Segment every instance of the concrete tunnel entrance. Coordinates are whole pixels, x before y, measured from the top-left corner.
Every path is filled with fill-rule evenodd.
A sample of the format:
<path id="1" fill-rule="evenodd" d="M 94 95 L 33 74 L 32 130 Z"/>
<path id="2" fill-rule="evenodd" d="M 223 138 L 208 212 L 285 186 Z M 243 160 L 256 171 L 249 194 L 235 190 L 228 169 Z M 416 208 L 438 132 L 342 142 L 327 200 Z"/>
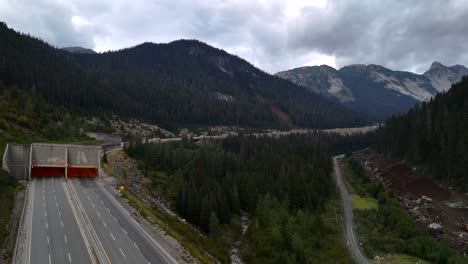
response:
<path id="1" fill-rule="evenodd" d="M 30 145 L 22 145 L 8 144 L 5 153 L 2 168 L 19 179 L 29 179 L 32 177 L 99 177 L 101 146 L 70 145 L 34 143 Z"/>

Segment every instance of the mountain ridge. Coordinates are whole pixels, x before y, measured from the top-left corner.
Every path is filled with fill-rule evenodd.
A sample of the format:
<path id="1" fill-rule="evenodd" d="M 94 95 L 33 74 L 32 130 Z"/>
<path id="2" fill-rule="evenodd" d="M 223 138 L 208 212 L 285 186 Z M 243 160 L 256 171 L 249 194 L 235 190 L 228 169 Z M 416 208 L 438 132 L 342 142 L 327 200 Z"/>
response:
<path id="1" fill-rule="evenodd" d="M 101 53 L 71 53 L 54 47 L 36 38 L 16 32 L 2 23 L 0 27 L 0 71 L 0 79 L 8 86 L 16 86 L 22 89 L 28 89 L 50 101 L 84 113 L 110 113 L 160 124 L 168 128 L 176 128 L 182 125 L 235 125 L 265 127 L 288 127 L 292 126 L 322 128 L 359 126 L 369 123 L 364 117 L 316 93 L 311 93 L 304 88 L 286 80 L 271 75 L 255 67 L 245 60 L 202 42 L 194 40 L 181 40 L 160 44 L 146 42 L 136 46 L 120 50 Z"/>
<path id="2" fill-rule="evenodd" d="M 77 46 L 74 46 L 70 47 L 64 47 L 60 49 L 67 51 L 71 53 L 86 54 L 93 54 L 97 53 L 93 50 L 88 48 L 85 48 Z"/>
<path id="3" fill-rule="evenodd" d="M 359 112 L 365 113 L 377 119 L 382 120 L 392 115 L 405 112 L 416 103 L 426 101 L 439 92 L 447 91 L 452 84 L 460 80 L 464 75 L 468 75 L 468 69 L 460 64 L 448 67 L 439 62 L 435 61 L 425 73 L 420 74 L 404 71 L 392 70 L 380 65 L 372 64 L 354 64 L 335 69 L 329 66 L 307 66 L 279 72 L 274 75 L 291 81 L 308 89 L 334 99 Z M 337 83 L 341 84 L 341 89 L 332 89 Z"/>

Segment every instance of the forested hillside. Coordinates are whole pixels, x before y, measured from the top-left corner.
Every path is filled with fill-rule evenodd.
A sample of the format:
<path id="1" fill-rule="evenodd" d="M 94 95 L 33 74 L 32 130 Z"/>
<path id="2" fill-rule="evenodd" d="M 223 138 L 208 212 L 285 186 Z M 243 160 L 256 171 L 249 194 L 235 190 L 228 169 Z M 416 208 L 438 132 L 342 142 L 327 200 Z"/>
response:
<path id="1" fill-rule="evenodd" d="M 234 137 L 202 147 L 188 141 L 167 144 L 142 144 L 139 139 L 134 139 L 126 150 L 129 156 L 141 160 L 141 168 L 152 181 L 151 189 L 155 196 L 162 195 L 172 200 L 172 206 L 179 215 L 205 232 L 222 244 L 229 240 L 229 233 L 226 229 L 232 228 L 232 221 L 243 213 L 253 220 L 245 236 L 243 256 L 248 263 L 325 263 L 332 257 L 335 263 L 347 263 L 348 259 L 346 251 L 341 243 L 339 227 L 324 220 L 324 212 L 330 210 L 327 205 L 335 190 L 332 176 L 331 155 L 335 152 L 345 152 L 361 148 L 371 143 L 372 137 L 365 135 L 349 137 L 316 133 L 306 135 L 296 135 L 280 138 Z M 223 245 L 228 249 L 233 245 Z"/>
<path id="2" fill-rule="evenodd" d="M 384 126 L 377 131 L 377 150 L 392 154 L 396 156 L 424 166 L 432 176 L 441 180 L 459 184 L 458 186 L 468 187 L 468 78 L 464 77 L 461 82 L 454 84 L 448 92 L 437 95 L 427 103 L 423 103 L 412 108 L 406 115 L 391 118 L 385 122 Z"/>
<path id="3" fill-rule="evenodd" d="M 166 44 L 145 43 L 141 45 L 119 51 L 100 54 L 74 54 L 55 48 L 40 40 L 26 35 L 21 35 L 2 23 L 0 27 L 0 80 L 9 85 L 17 84 L 19 88 L 32 91 L 50 101 L 74 110 L 88 113 L 111 112 L 126 117 L 132 117 L 158 123 L 169 128 L 190 124 L 200 125 L 217 124 L 260 126 L 348 127 L 361 125 L 366 122 L 361 116 L 345 108 L 288 81 L 269 75 L 254 67 L 244 60 L 198 41 L 181 40 Z"/>

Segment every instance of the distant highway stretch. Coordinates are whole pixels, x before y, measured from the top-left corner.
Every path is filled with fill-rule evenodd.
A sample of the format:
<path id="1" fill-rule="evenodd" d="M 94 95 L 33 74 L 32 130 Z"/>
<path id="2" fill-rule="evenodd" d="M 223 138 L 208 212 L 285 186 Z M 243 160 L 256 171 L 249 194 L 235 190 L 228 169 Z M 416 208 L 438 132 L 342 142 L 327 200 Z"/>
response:
<path id="1" fill-rule="evenodd" d="M 334 170 L 338 187 L 340 191 L 343 208 L 344 218 L 346 246 L 347 246 L 356 262 L 360 264 L 371 264 L 370 260 L 366 256 L 358 240 L 355 228 L 353 215 L 350 196 L 348 190 L 347 190 L 342 178 L 341 171 L 339 167 L 337 159 L 342 157 L 342 156 L 333 157 L 333 162 Z"/>
<path id="2" fill-rule="evenodd" d="M 173 257 L 148 234 L 114 198 L 95 179 L 36 178 L 31 181 L 27 191 L 28 198 L 23 217 L 21 234 L 15 263 L 36 263 L 40 264 L 67 263 L 177 263 Z"/>
<path id="3" fill-rule="evenodd" d="M 265 136 L 272 137 L 276 137 L 287 136 L 295 134 L 305 134 L 317 131 L 321 131 L 327 133 L 335 133 L 343 135 L 351 135 L 360 133 L 364 133 L 376 130 L 378 127 L 378 125 L 374 125 L 370 126 L 359 127 L 349 128 L 345 128 L 323 129 L 295 129 L 287 131 L 276 131 L 246 134 L 247 135 L 259 137 Z M 239 134 L 236 132 L 229 132 L 226 134 L 211 136 L 206 136 L 204 135 L 191 138 L 196 141 L 201 140 L 208 139 L 216 139 L 214 140 L 224 139 L 230 136 L 234 136 Z M 172 138 L 156 138 L 148 139 L 148 143 L 164 143 L 182 140 L 182 137 L 174 137 Z"/>

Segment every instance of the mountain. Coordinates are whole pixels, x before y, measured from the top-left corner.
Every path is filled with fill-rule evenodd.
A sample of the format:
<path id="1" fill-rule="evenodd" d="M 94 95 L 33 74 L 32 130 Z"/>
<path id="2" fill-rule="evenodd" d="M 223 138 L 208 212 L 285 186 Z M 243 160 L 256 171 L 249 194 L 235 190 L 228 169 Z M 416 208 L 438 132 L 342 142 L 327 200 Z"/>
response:
<path id="1" fill-rule="evenodd" d="M 445 93 L 438 94 L 428 102 L 414 107 L 406 115 L 391 118 L 385 122 L 385 126 L 377 130 L 377 149 L 382 152 L 390 154 L 414 163 L 422 165 L 429 173 L 438 179 L 452 183 L 463 188 L 467 188 L 468 165 L 468 77 L 463 77 L 462 81 L 453 85 L 451 89 Z"/>
<path id="2" fill-rule="evenodd" d="M 464 75 L 468 75 L 468 69 L 460 65 L 447 67 L 438 62 L 434 62 L 429 70 L 421 75 L 403 71 L 394 71 L 378 65 L 354 65 L 346 66 L 338 70 L 325 65 L 309 67 L 303 67 L 277 73 L 276 76 L 289 80 L 312 91 L 335 99 L 347 106 L 359 112 L 365 113 L 377 119 L 382 120 L 391 115 L 405 112 L 416 103 L 429 100 L 437 93 L 448 90 L 452 83 L 459 81 Z"/>
<path id="3" fill-rule="evenodd" d="M 263 127 L 282 126 L 326 127 L 345 127 L 362 125 L 366 123 L 362 116 L 318 94 L 309 92 L 304 88 L 288 81 L 268 74 L 256 68 L 246 61 L 221 50 L 195 40 L 180 40 L 165 44 L 146 43 L 127 49 L 99 54 L 77 54 L 54 48 L 40 40 L 26 35 L 21 35 L 1 23 L 0 28 L 0 79 L 8 86 L 17 86 L 22 89 L 28 89 L 52 102 L 86 113 L 114 113 L 124 117 L 130 117 L 157 123 L 170 128 L 175 128 L 184 125 L 216 125 L 221 124 Z"/>
<path id="4" fill-rule="evenodd" d="M 96 52 L 94 50 L 86 48 L 80 47 L 64 47 L 60 49 L 67 51 L 71 53 L 84 54 L 95 54 Z"/>
<path id="5" fill-rule="evenodd" d="M 314 92 L 325 95 L 331 95 L 338 98 L 341 102 L 346 102 L 355 100 L 350 89 L 344 85 L 337 70 L 327 65 L 323 65 L 319 66 L 315 66 L 309 67 L 309 66 L 298 68 L 291 70 L 277 73 L 276 76 L 289 80 Z"/>

